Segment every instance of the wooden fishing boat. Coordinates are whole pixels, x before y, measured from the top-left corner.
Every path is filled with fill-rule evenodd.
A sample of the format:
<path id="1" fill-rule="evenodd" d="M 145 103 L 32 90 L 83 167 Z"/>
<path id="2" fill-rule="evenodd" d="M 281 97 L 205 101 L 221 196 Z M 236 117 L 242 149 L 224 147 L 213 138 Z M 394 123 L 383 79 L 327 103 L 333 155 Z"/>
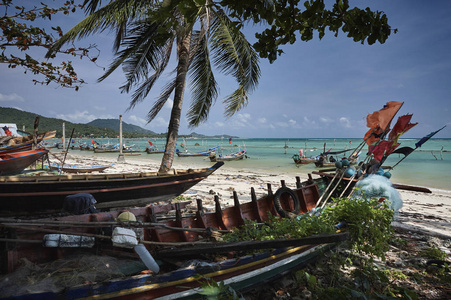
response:
<path id="1" fill-rule="evenodd" d="M 0 154 L 0 176 L 17 174 L 21 173 L 24 169 L 48 153 L 48 150 L 44 149 L 38 149 L 36 150 L 31 150 L 15 152 L 11 152 Z M 2 187 L 5 189 L 7 187 Z"/>
<path id="2" fill-rule="evenodd" d="M 59 164 L 54 163 L 49 165 L 50 169 L 52 170 L 56 170 L 61 171 L 67 173 L 84 173 L 101 172 L 114 165 L 114 164 L 107 165 L 91 166 L 84 166 L 73 164 L 64 164 L 64 167 Z"/>
<path id="3" fill-rule="evenodd" d="M 26 136 L 24 137 L 17 137 L 10 139 L 2 145 L 0 145 L 0 154 L 7 153 L 22 151 L 27 150 L 31 150 L 34 141 L 33 140 L 33 136 Z M 42 134 L 39 134 L 36 139 L 36 142 L 39 143 L 44 140 L 52 138 L 56 135 L 56 131 L 49 131 Z"/>
<path id="4" fill-rule="evenodd" d="M 292 157 L 296 165 L 300 165 L 307 164 L 315 163 L 317 160 L 318 159 L 312 158 L 301 157 L 300 155 L 296 154 Z"/>
<path id="5" fill-rule="evenodd" d="M 181 170 L 176 170 L 163 174 L 155 172 L 115 174 L 85 174 L 46 176 L 28 176 L 24 177 L 10 176 L 0 176 L 0 202 L 1 212 L 11 211 L 16 213 L 25 212 L 35 212 L 45 210 L 61 210 L 65 196 L 81 193 L 91 193 L 98 203 L 97 208 L 126 207 L 137 205 L 145 205 L 157 201 L 168 201 L 181 194 L 211 174 L 225 163 L 219 162 L 209 168 Z"/>
<path id="6" fill-rule="evenodd" d="M 164 153 L 164 150 L 160 150 L 154 147 L 146 147 L 145 152 L 148 154 L 155 154 Z"/>
<path id="7" fill-rule="evenodd" d="M 214 152 L 220 146 L 217 146 L 215 147 L 205 151 L 197 152 L 193 153 L 187 152 L 181 152 L 180 150 L 176 149 L 176 154 L 180 157 L 184 157 L 201 156 L 209 156 L 211 152 Z"/>
<path id="8" fill-rule="evenodd" d="M 194 215 L 184 215 L 180 204 L 175 205 L 176 211 L 173 219 L 164 219 L 159 215 L 156 206 L 130 209 L 126 213 L 132 213 L 137 221 L 124 223 L 116 221 L 122 211 L 63 217 L 48 219 L 16 222 L 0 219 L 4 237 L 0 241 L 5 244 L 8 271 L 13 271 L 22 257 L 32 261 L 61 257 L 80 250 L 80 248 L 47 248 L 45 243 L 33 243 L 42 241 L 46 233 L 68 234 L 96 238 L 95 246 L 84 251 L 139 258 L 131 249 L 114 247 L 111 242 L 112 237 L 105 233 L 114 226 L 125 226 L 142 228 L 139 240 L 140 245 L 144 245 L 150 253 L 143 261 L 146 265 L 145 269 L 152 267 L 154 272 L 150 274 L 131 276 L 98 283 L 87 283 L 74 287 L 65 288 L 58 292 L 40 291 L 34 294 L 14 295 L 16 299 L 31 297 L 38 299 L 45 297 L 78 299 L 86 297 L 128 299 L 180 299 L 198 296 L 202 283 L 200 277 L 221 281 L 238 291 L 243 291 L 276 278 L 289 271 L 301 267 L 331 247 L 347 238 L 347 234 L 343 233 L 313 236 L 300 239 L 285 239 L 259 242 L 249 241 L 234 243 L 217 242 L 214 237 L 244 224 L 246 220 L 269 221 L 269 214 L 282 215 L 287 212 L 297 214 L 306 212 L 314 207 L 320 195 L 319 188 L 315 180 L 310 179 L 301 183 L 298 176 L 296 183 L 297 188 L 289 189 L 282 180 L 282 187 L 273 194 L 271 185 L 268 183 L 268 194 L 257 199 L 254 189 L 250 189 L 252 202 L 240 203 L 236 192 L 234 192 L 234 206 L 222 209 L 218 196 L 215 196 L 215 212 L 206 212 L 200 199 L 197 200 L 197 210 Z M 228 256 L 225 260 L 212 259 L 212 254 Z M 180 266 L 180 262 L 192 262 L 186 267 Z M 254 252 L 258 249 L 263 250 L 257 253 L 241 254 L 245 252 Z M 159 264 L 155 265 L 154 259 L 158 259 Z M 316 180 L 323 181 L 322 177 Z"/>
<path id="9" fill-rule="evenodd" d="M 211 162 L 223 161 L 227 161 L 242 160 L 246 155 L 246 149 L 228 155 L 220 156 L 216 156 L 215 152 L 211 152 L 209 156 Z"/>

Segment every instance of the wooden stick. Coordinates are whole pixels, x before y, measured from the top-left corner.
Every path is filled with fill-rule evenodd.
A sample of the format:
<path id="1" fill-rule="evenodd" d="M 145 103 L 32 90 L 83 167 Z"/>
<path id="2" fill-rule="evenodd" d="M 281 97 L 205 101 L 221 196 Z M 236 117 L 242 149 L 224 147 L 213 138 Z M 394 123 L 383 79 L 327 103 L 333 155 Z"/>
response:
<path id="1" fill-rule="evenodd" d="M 308 245 L 312 245 L 334 243 L 341 242 L 349 238 L 349 234 L 347 232 L 343 233 L 324 235 L 319 235 L 296 239 L 284 239 L 261 241 L 247 241 L 228 243 L 210 243 L 203 245 L 173 249 L 161 250 L 154 254 L 158 257 L 171 257 L 190 256 L 208 253 L 217 253 L 233 251 L 245 251 L 261 249 L 281 248 Z"/>
<path id="2" fill-rule="evenodd" d="M 35 222 L 9 222 L 1 221 L 5 218 L 0 218 L 0 226 L 9 227 L 19 226 L 17 227 L 25 226 L 24 228 L 28 226 L 34 226 L 35 230 L 40 230 L 37 228 L 41 226 L 54 227 L 94 227 L 117 226 L 126 226 L 144 228 L 155 227 L 159 227 L 172 230 L 179 231 L 186 231 L 202 233 L 208 230 L 207 228 L 191 228 L 175 227 L 169 226 L 163 223 L 157 223 L 121 222 L 68 222 L 48 221 L 43 223 Z M 223 233 L 229 233 L 229 230 L 217 230 L 218 232 Z M 76 233 L 79 234 L 84 234 L 82 233 Z M 46 229 L 42 229 L 43 231 Z"/>

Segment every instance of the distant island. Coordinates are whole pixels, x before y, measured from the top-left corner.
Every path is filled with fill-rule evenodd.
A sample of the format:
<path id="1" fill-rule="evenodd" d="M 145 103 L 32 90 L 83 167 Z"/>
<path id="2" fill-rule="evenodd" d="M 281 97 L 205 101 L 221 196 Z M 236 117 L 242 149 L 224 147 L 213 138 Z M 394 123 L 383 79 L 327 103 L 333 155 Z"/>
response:
<path id="1" fill-rule="evenodd" d="M 119 119 L 96 119 L 86 124 L 74 123 L 61 119 L 53 118 L 49 118 L 33 113 L 12 108 L 0 107 L 0 123 L 12 123 L 17 125 L 19 129 L 25 128 L 26 131 L 31 133 L 33 131 L 35 118 L 39 116 L 39 121 L 38 132 L 44 132 L 53 130 L 57 131 L 56 135 L 57 139 L 62 137 L 62 124 L 65 123 L 66 133 L 67 138 L 74 128 L 74 137 L 79 138 L 115 138 L 119 136 Z M 150 130 L 145 129 L 139 126 L 122 122 L 122 134 L 124 138 L 166 138 L 167 133 L 156 133 Z M 237 136 L 223 135 L 208 136 L 193 132 L 188 135 L 178 135 L 182 138 L 195 138 L 199 139 L 214 138 L 238 138 Z"/>

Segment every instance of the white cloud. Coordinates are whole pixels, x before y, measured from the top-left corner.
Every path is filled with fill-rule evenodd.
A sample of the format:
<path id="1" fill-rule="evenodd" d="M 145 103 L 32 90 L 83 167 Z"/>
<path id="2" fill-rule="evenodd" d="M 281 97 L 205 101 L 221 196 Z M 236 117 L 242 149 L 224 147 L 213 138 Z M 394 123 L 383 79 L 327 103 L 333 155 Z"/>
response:
<path id="1" fill-rule="evenodd" d="M 351 123 L 348 118 L 344 117 L 341 117 L 339 120 L 340 124 L 344 127 L 347 128 L 351 128 Z"/>
<path id="2" fill-rule="evenodd" d="M 289 127 L 289 124 L 285 122 L 275 122 L 274 124 L 278 127 L 286 128 Z"/>
<path id="3" fill-rule="evenodd" d="M 292 126 L 295 126 L 296 125 L 296 121 L 291 119 L 287 122 Z"/>
<path id="4" fill-rule="evenodd" d="M 100 111 L 105 111 L 106 110 L 106 106 L 94 106 L 93 108 Z"/>
<path id="5" fill-rule="evenodd" d="M 258 118 L 257 121 L 257 123 L 264 124 L 268 123 L 267 122 L 267 119 L 263 117 L 262 118 Z"/>
<path id="6" fill-rule="evenodd" d="M 129 117 L 130 123 L 135 124 L 142 127 L 146 125 L 147 121 L 143 118 L 141 118 L 135 115 L 132 115 Z"/>
<path id="7" fill-rule="evenodd" d="M 245 113 L 243 114 L 238 114 L 237 117 L 239 121 L 243 122 L 247 122 L 251 119 L 251 115 L 249 113 Z"/>
<path id="8" fill-rule="evenodd" d="M 319 118 L 320 122 L 328 124 L 326 123 L 332 123 L 333 121 L 334 120 L 327 117 L 321 117 Z"/>
<path id="9" fill-rule="evenodd" d="M 307 117 L 304 117 L 302 121 L 302 127 L 305 128 L 314 128 L 312 127 L 316 128 L 317 126 L 317 122 L 313 120 L 311 120 Z"/>
<path id="10" fill-rule="evenodd" d="M 87 123 L 96 119 L 109 119 L 116 118 L 110 115 L 105 115 L 97 116 L 93 114 L 91 114 L 87 111 L 78 111 L 77 109 L 74 113 L 70 114 L 57 114 L 56 117 L 65 120 L 75 123 Z"/>
<path id="11" fill-rule="evenodd" d="M 156 117 L 156 118 L 152 120 L 149 124 L 151 127 L 152 128 L 163 128 L 163 130 L 167 131 L 167 128 L 169 124 L 169 121 L 164 119 L 163 117 Z M 150 129 L 154 131 L 156 130 Z"/>
<path id="12" fill-rule="evenodd" d="M 10 95 L 5 95 L 0 93 L 0 101 L 6 102 L 7 101 L 19 102 L 23 102 L 25 101 L 23 97 L 20 96 L 15 93 L 9 94 Z"/>
<path id="13" fill-rule="evenodd" d="M 254 124 L 252 124 L 251 119 L 251 115 L 248 113 L 241 113 L 236 115 L 227 123 L 233 128 L 245 128 L 254 127 Z"/>
<path id="14" fill-rule="evenodd" d="M 163 109 L 172 110 L 173 104 L 173 99 L 169 98 L 168 98 L 164 106 L 163 105 Z"/>

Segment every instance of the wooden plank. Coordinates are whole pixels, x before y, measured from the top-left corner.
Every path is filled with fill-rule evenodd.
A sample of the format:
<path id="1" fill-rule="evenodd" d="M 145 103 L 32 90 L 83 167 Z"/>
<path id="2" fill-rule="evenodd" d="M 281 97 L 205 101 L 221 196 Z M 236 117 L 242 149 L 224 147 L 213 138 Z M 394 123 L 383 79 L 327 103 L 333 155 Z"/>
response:
<path id="1" fill-rule="evenodd" d="M 346 233 L 341 233 L 325 235 L 319 235 L 296 239 L 283 239 L 263 241 L 247 241 L 228 243 L 214 243 L 171 249 L 157 251 L 159 252 L 154 255 L 160 258 L 169 257 L 175 257 L 190 256 L 208 253 L 217 253 L 233 251 L 245 251 L 263 249 L 279 248 L 292 247 L 306 245 L 312 245 L 334 243 L 341 242 L 349 238 L 349 234 L 345 232 Z"/>

